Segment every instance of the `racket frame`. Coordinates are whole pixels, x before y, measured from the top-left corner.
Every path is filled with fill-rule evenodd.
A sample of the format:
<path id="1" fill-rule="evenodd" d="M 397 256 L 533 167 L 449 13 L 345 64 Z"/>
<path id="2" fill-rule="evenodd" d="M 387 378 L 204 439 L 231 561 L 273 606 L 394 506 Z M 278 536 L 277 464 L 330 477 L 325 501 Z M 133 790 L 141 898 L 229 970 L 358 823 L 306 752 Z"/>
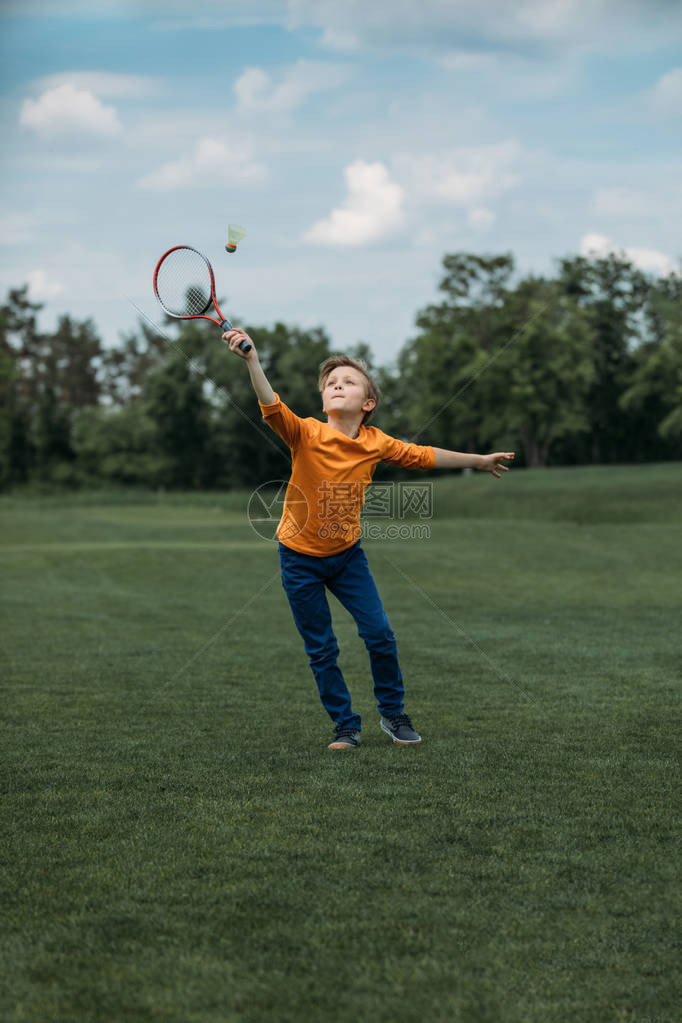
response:
<path id="1" fill-rule="evenodd" d="M 207 257 L 194 247 L 186 245 L 176 245 L 167 250 L 158 261 L 154 273 L 153 281 L 154 293 L 161 306 L 168 315 L 174 318 L 182 320 L 189 320 L 202 318 L 214 323 L 224 332 L 232 330 L 234 325 L 224 316 L 219 306 L 215 291 L 215 279 L 212 267 Z M 165 259 L 172 253 L 180 249 L 185 249 L 195 253 L 204 260 L 209 274 L 211 297 L 202 313 L 184 314 L 179 314 L 172 311 L 165 305 L 159 294 L 158 287 L 158 277 L 159 271 Z M 212 303 L 220 319 L 205 314 L 206 310 L 210 309 Z M 239 346 L 242 351 L 247 352 L 251 349 L 251 345 L 243 340 Z"/>

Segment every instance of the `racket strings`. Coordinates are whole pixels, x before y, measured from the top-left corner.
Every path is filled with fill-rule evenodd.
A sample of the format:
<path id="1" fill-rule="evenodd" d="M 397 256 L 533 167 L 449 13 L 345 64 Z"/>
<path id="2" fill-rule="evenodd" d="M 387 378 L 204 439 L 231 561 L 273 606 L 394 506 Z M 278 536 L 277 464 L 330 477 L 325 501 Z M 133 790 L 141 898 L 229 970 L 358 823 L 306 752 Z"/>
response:
<path id="1" fill-rule="evenodd" d="M 158 299 L 169 314 L 176 316 L 194 316 L 204 314 L 212 303 L 211 286 L 211 274 L 206 260 L 200 253 L 192 249 L 183 247 L 170 252 L 162 261 L 157 271 L 156 286 Z"/>

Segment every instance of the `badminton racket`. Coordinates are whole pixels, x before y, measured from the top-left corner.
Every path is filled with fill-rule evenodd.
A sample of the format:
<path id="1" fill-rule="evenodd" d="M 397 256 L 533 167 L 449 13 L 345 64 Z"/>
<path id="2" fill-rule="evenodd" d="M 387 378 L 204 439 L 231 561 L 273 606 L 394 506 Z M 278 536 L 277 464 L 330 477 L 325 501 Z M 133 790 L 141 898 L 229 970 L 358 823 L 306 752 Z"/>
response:
<path id="1" fill-rule="evenodd" d="M 155 295 L 165 312 L 171 317 L 183 320 L 206 319 L 216 324 L 224 332 L 232 330 L 233 326 L 220 309 L 215 292 L 215 279 L 212 267 L 206 256 L 190 246 L 180 245 L 170 249 L 160 258 L 155 269 L 153 281 Z M 239 346 L 244 353 L 250 351 L 252 346 L 244 339 Z M 209 310 L 217 315 L 209 315 Z"/>

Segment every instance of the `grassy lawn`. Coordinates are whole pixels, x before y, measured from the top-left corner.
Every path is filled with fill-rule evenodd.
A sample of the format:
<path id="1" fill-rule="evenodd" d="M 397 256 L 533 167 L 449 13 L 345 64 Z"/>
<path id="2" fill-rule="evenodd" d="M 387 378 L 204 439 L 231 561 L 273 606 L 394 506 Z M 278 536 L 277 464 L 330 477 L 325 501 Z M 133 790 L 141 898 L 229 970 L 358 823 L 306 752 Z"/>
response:
<path id="1" fill-rule="evenodd" d="M 253 532 L 244 517 L 248 495 L 99 494 L 0 498 L 3 712 L 1 872 L 2 898 L 0 1017 L 8 1021 L 325 1021 L 347 1016 L 362 1021 L 509 1023 L 592 1020 L 662 1023 L 679 1019 L 679 726 L 682 547 L 682 465 L 512 472 L 506 479 L 451 476 L 436 480 L 430 539 L 364 543 L 398 641 L 411 714 L 425 741 L 419 749 L 398 749 L 378 728 L 365 651 L 350 617 L 331 599 L 343 668 L 365 723 L 359 750 L 336 755 L 325 750 L 331 734 L 280 584 L 276 549 Z"/>

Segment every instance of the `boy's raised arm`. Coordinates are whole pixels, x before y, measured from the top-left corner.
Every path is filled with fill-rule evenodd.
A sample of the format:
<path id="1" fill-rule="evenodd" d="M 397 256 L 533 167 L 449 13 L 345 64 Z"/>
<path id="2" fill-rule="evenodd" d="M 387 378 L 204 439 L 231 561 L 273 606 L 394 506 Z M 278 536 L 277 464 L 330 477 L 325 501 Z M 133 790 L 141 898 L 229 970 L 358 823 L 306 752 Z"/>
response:
<path id="1" fill-rule="evenodd" d="M 435 468 L 470 468 L 491 473 L 495 477 L 500 477 L 502 472 L 508 471 L 508 467 L 502 462 L 513 460 L 515 452 L 497 452 L 485 455 L 464 453 L 434 447 L 435 457 Z"/>
<path id="2" fill-rule="evenodd" d="M 223 334 L 223 338 L 228 344 L 231 351 L 247 362 L 251 381 L 258 400 L 266 406 L 276 402 L 277 398 L 260 364 L 255 344 L 250 336 L 239 327 Z M 251 343 L 251 349 L 246 353 L 242 352 L 238 345 L 245 339 Z"/>

